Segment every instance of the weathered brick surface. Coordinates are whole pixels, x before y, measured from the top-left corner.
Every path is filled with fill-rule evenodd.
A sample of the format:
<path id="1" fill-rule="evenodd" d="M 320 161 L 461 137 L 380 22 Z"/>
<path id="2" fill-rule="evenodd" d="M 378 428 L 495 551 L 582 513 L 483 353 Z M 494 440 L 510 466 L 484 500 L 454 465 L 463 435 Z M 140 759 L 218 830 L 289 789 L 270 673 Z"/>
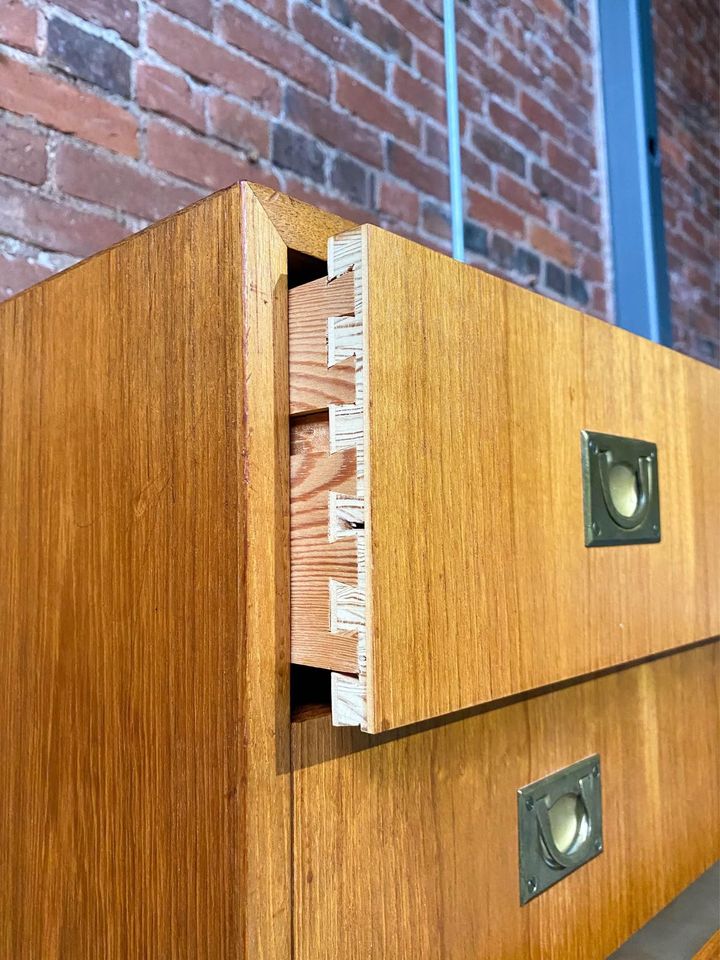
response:
<path id="1" fill-rule="evenodd" d="M 109 92 L 127 98 L 130 94 L 130 56 L 123 49 L 59 17 L 52 17 L 47 24 L 47 59 L 50 64 L 77 78 L 87 81 Z"/>
<path id="2" fill-rule="evenodd" d="M 0 44 L 7 44 L 22 50 L 37 53 L 39 48 L 39 38 L 41 18 L 38 10 L 17 0 L 0 0 Z"/>
<path id="3" fill-rule="evenodd" d="M 164 217 L 186 206 L 202 196 L 202 192 L 189 186 L 181 186 L 166 182 L 160 175 L 141 172 L 131 163 L 112 154 L 105 154 L 71 143 L 64 143 L 59 146 L 56 157 L 56 179 L 58 187 L 66 194 L 151 221 Z"/>
<path id="4" fill-rule="evenodd" d="M 720 11 L 715 0 L 690 0 L 682 5 L 666 0 L 656 0 L 654 7 L 655 56 L 666 241 L 668 259 L 674 342 L 678 348 L 720 366 L 720 240 L 718 226 L 720 219 L 720 112 L 718 108 Z"/>
<path id="5" fill-rule="evenodd" d="M 48 277 L 53 271 L 52 267 L 42 265 L 31 259 L 29 255 L 12 255 L 3 252 L 0 256 L 0 299 L 4 299 Z"/>
<path id="6" fill-rule="evenodd" d="M 0 56 L 0 107 L 19 115 L 33 118 L 50 128 L 74 135 L 91 142 L 136 157 L 139 151 L 137 138 L 138 124 L 136 117 L 125 107 L 106 100 L 65 80 L 8 56 Z"/>
<path id="7" fill-rule="evenodd" d="M 197 131 L 204 132 L 206 126 L 205 117 L 205 98 L 203 93 L 195 88 L 184 76 L 153 64 L 142 63 L 137 66 L 136 81 L 137 101 L 140 106 L 180 122 Z"/>
<path id="8" fill-rule="evenodd" d="M 47 136 L 21 126 L 0 121 L 0 173 L 36 185 L 44 183 L 47 172 Z"/>
<path id="9" fill-rule="evenodd" d="M 443 251 L 451 247 L 441 0 L 88 0 L 0 0 L 0 297 L 236 178 L 248 177 L 275 186 L 353 219 L 376 222 Z M 602 176 L 593 0 L 470 0 L 456 5 L 466 250 L 469 261 L 611 319 L 607 215 Z M 681 347 L 713 361 L 718 352 L 715 230 L 718 216 L 717 61 L 713 53 L 719 15 L 711 0 L 657 0 L 655 21 L 665 208 L 676 337 Z"/>
<path id="10" fill-rule="evenodd" d="M 139 20 L 137 0 L 57 0 L 57 5 L 73 13 L 91 23 L 100 25 L 116 32 L 124 39 L 133 44 L 137 44 L 139 35 Z"/>

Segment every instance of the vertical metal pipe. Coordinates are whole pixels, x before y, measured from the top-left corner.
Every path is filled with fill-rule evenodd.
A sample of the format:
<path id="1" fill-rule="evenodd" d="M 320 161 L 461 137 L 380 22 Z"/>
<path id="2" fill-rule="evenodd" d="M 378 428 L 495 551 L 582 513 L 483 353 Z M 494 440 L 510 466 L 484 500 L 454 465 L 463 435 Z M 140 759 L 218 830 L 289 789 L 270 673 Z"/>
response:
<path id="1" fill-rule="evenodd" d="M 452 243 L 452 254 L 458 260 L 464 260 L 464 221 L 458 97 L 455 17 L 454 0 L 443 0 L 444 43 L 448 141 L 448 153 L 450 188 Z"/>

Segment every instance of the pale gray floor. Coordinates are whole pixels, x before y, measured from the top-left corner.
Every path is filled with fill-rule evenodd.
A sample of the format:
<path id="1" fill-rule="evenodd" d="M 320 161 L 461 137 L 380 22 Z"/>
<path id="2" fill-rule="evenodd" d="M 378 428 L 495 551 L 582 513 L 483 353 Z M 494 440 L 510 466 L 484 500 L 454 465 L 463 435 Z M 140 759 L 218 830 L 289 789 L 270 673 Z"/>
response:
<path id="1" fill-rule="evenodd" d="M 666 907 L 613 954 L 607 960 L 691 960 L 720 925 L 720 860 Z"/>

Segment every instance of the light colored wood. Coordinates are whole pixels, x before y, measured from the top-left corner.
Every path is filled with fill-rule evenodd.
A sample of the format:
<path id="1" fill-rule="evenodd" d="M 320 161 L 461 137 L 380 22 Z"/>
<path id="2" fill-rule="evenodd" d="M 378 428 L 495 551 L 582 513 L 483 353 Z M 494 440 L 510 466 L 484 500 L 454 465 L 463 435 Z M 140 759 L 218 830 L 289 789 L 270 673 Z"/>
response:
<path id="1" fill-rule="evenodd" d="M 352 357 L 332 364 L 328 355 L 328 327 L 335 328 L 330 318 L 352 315 L 354 311 L 354 286 L 353 275 L 349 273 L 330 283 L 325 276 L 292 289 L 289 295 L 289 314 L 290 414 L 301 414 L 325 410 L 332 404 L 353 403 L 355 398 L 355 363 Z"/>
<path id="2" fill-rule="evenodd" d="M 292 458 L 291 482 L 292 658 L 295 663 L 322 667 L 344 673 L 332 678 L 333 713 L 336 724 L 365 725 L 367 692 L 365 681 L 365 488 L 364 339 L 361 250 L 362 234 L 356 229 L 331 239 L 328 246 L 328 279 L 322 278 L 297 289 L 289 302 L 291 411 L 301 412 L 328 409 L 328 438 L 318 453 L 303 446 Z"/>
<path id="3" fill-rule="evenodd" d="M 720 632 L 720 510 L 719 434 L 720 374 L 710 367 L 374 227 L 362 227 L 364 249 L 343 262 L 343 270 L 359 260 L 364 275 L 356 287 L 365 326 L 365 541 L 370 545 L 365 564 L 369 585 L 365 607 L 367 674 L 367 730 L 377 732 L 579 676 L 713 636 Z M 580 441 L 582 428 L 651 440 L 658 444 L 662 535 L 661 543 L 588 549 L 584 542 Z"/>
<path id="4" fill-rule="evenodd" d="M 694 960 L 720 960 L 720 930 L 718 930 L 695 955 Z"/>
<path id="5" fill-rule="evenodd" d="M 344 450 L 330 455 L 328 426 L 326 420 L 321 427 L 316 427 L 312 435 L 313 447 L 304 444 L 291 455 L 291 504 L 290 515 L 292 660 L 296 663 L 352 673 L 357 670 L 357 637 L 348 631 L 331 632 L 330 582 L 334 580 L 346 581 L 357 577 L 357 550 L 356 537 L 333 534 L 331 527 L 334 511 L 330 508 L 331 499 L 339 494 L 351 497 L 356 492 L 356 466 L 354 450 Z"/>
<path id="6" fill-rule="evenodd" d="M 710 643 L 508 705 L 471 711 L 461 717 L 370 737 L 354 730 L 332 728 L 329 716 L 293 725 L 295 925 L 296 960 L 408 960 L 468 960 L 481 957 L 496 960 L 598 960 L 609 954 L 720 856 L 720 720 L 718 713 L 719 644 Z M 603 853 L 522 908 L 518 901 L 516 789 L 597 750 L 601 756 L 605 847 Z"/>

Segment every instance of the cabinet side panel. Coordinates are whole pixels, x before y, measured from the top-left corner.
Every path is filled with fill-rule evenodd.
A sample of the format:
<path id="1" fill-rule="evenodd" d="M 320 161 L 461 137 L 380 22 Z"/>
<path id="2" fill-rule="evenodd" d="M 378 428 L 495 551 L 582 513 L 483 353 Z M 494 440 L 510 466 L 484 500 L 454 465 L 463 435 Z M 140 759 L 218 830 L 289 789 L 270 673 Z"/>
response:
<path id="1" fill-rule="evenodd" d="M 239 415 L 243 366 L 240 307 L 240 196 L 234 187 L 7 303 L 0 311 L 0 720 L 0 955 L 15 958 L 237 958 L 242 951 L 244 846 L 243 685 L 244 509 Z"/>
<path id="2" fill-rule="evenodd" d="M 539 696 L 454 719 L 369 737 L 357 731 L 333 728 L 328 717 L 297 724 L 293 733 L 295 922 L 297 960 L 408 960 L 548 960 L 593 960 L 607 956 L 720 856 L 718 669 L 720 646 L 713 642 Z M 601 757 L 604 851 L 526 905 L 519 906 L 517 789 L 596 752 Z"/>

